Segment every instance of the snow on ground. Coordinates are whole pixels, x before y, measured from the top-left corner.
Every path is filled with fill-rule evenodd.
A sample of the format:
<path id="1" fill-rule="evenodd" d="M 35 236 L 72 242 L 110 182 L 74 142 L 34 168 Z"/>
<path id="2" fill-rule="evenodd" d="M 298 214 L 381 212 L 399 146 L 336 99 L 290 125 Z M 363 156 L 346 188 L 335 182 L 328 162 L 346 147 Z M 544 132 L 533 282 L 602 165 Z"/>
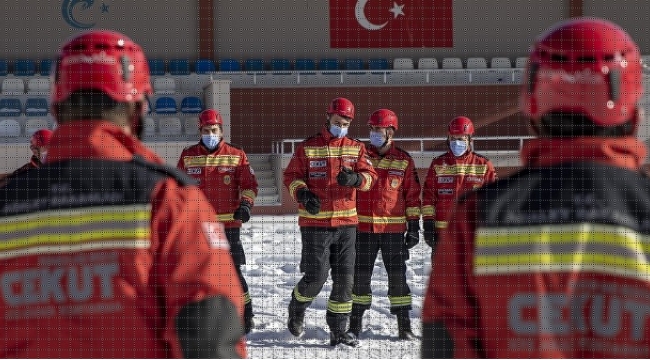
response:
<path id="1" fill-rule="evenodd" d="M 387 275 L 379 255 L 377 260 L 373 276 L 373 306 L 364 316 L 364 330 L 360 336 L 361 345 L 354 349 L 341 344 L 335 347 L 329 346 L 329 330 L 325 321 L 327 297 L 332 287 L 330 279 L 306 313 L 306 332 L 301 338 L 294 338 L 286 328 L 288 306 L 292 290 L 302 276 L 298 269 L 301 250 L 300 232 L 295 215 L 267 215 L 252 217 L 251 221 L 243 226 L 241 237 L 247 257 L 247 264 L 243 268 L 253 301 L 256 327 L 247 337 L 249 358 L 303 358 L 307 359 L 338 358 L 419 358 L 420 341 L 401 341 L 397 339 L 397 327 L 395 317 L 390 315 L 387 294 Z M 412 326 L 415 333 L 421 335 L 420 315 L 430 267 L 430 249 L 422 240 L 411 252 L 411 258 L 408 263 L 407 277 L 413 296 Z"/>

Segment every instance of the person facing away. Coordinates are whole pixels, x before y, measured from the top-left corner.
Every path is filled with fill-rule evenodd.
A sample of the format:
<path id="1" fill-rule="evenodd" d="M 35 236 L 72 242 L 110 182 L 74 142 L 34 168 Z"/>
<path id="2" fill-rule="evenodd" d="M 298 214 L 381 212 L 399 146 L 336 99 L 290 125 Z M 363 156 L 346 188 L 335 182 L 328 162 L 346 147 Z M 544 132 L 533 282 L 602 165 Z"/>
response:
<path id="1" fill-rule="evenodd" d="M 243 313 L 242 288 L 234 269 L 222 225 L 216 221 L 214 210 L 193 180 L 171 167 L 139 141 L 147 94 L 151 93 L 148 63 L 141 47 L 121 33 L 105 30 L 92 30 L 77 35 L 64 43 L 59 51 L 51 95 L 52 112 L 59 126 L 50 141 L 46 165 L 19 175 L 0 191 L 0 277 L 2 281 L 0 304 L 0 356 L 24 358 L 245 358 L 247 354 L 243 338 Z"/>
<path id="2" fill-rule="evenodd" d="M 230 252 L 233 258 L 237 274 L 242 284 L 244 292 L 245 316 L 245 333 L 249 333 L 254 326 L 252 302 L 247 282 L 243 275 L 241 266 L 247 263 L 244 250 L 240 237 L 242 223 L 249 222 L 251 211 L 258 192 L 258 184 L 253 170 L 249 163 L 246 153 L 241 149 L 223 141 L 223 120 L 221 115 L 216 109 L 206 109 L 200 113 L 198 125 L 200 134 L 200 139 L 199 143 L 187 147 L 182 151 L 177 166 L 182 171 L 199 181 L 199 186 L 203 191 L 216 212 L 218 221 L 224 224 L 226 236 L 230 246 Z"/>
<path id="3" fill-rule="evenodd" d="M 0 180 L 0 187 L 9 182 L 9 180 L 28 170 L 40 167 L 45 161 L 47 154 L 49 143 L 53 132 L 48 129 L 40 129 L 35 131 L 30 138 L 30 145 L 29 147 L 32 154 L 30 161 L 19 168 L 15 170 L 4 178 Z"/>
<path id="4" fill-rule="evenodd" d="M 396 316 L 398 328 L 398 338 L 402 340 L 411 340 L 416 338 L 411 329 L 410 312 L 412 308 L 412 295 L 406 278 L 407 262 L 409 258 L 409 250 L 419 243 L 421 195 L 421 187 L 413 159 L 406 151 L 401 149 L 394 144 L 394 137 L 398 127 L 398 116 L 390 109 L 378 109 L 371 114 L 368 121 L 370 145 L 368 149 L 368 155 L 378 176 L 374 186 L 367 192 L 359 192 L 357 196 L 357 205 L 359 221 L 357 232 L 355 270 L 353 290 L 353 303 L 349 330 L 358 338 L 363 328 L 363 315 L 372 305 L 372 288 L 371 279 L 378 253 L 381 249 L 383 262 L 388 276 L 388 298 L 390 302 L 390 313 Z"/>
<path id="5" fill-rule="evenodd" d="M 639 48 L 625 30 L 610 21 L 593 18 L 574 18 L 555 25 L 536 40 L 532 47 L 520 96 L 521 111 L 530 119 L 530 129 L 538 137 L 527 142 L 520 153 L 524 168 L 519 172 L 466 195 L 458 203 L 447 230 L 442 232 L 424 303 L 422 357 L 491 358 L 625 358 L 650 356 L 650 331 L 647 324 L 650 311 L 650 249 L 650 180 L 639 171 L 647 152 L 645 145 L 635 136 L 643 118 L 639 103 L 643 94 L 642 68 Z"/>
<path id="6" fill-rule="evenodd" d="M 299 204 L 298 212 L 302 246 L 300 269 L 305 275 L 294 288 L 288 309 L 288 328 L 291 334 L 298 337 L 304 333 L 304 314 L 326 282 L 331 268 L 333 286 L 327 304 L 326 321 L 330 331 L 330 345 L 344 344 L 357 347 L 358 341 L 354 335 L 348 331 L 348 322 L 352 306 L 352 290 L 354 274 L 356 229 L 358 221 L 356 206 L 357 191 L 369 191 L 378 176 L 367 156 L 364 143 L 346 137 L 348 128 L 355 115 L 354 106 L 350 100 L 338 97 L 332 100 L 328 108 L 326 125 L 320 133 L 307 139 L 298 145 L 284 173 L 284 183 L 290 194 Z"/>

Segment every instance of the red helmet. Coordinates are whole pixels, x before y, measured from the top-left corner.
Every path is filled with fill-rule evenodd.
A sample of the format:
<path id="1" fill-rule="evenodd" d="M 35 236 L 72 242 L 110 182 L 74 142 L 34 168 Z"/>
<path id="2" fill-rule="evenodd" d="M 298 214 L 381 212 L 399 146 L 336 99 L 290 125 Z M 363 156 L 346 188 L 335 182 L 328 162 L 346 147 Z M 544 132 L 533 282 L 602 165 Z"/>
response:
<path id="1" fill-rule="evenodd" d="M 639 48 L 624 29 L 606 20 L 587 18 L 579 18 L 560 23 L 539 37 L 532 48 L 520 100 L 521 111 L 537 123 L 548 112 L 562 112 L 582 114 L 599 126 L 616 126 L 636 118 L 637 104 L 643 94 L 642 71 Z"/>
<path id="2" fill-rule="evenodd" d="M 33 133 L 30 140 L 30 144 L 31 146 L 42 147 L 48 146 L 50 141 L 52 137 L 53 132 L 51 130 L 45 129 L 40 129 Z"/>
<path id="3" fill-rule="evenodd" d="M 51 103 L 57 103 L 65 100 L 75 91 L 92 89 L 102 91 L 116 101 L 121 102 L 144 101 L 146 95 L 152 92 L 148 63 L 143 51 L 139 46 L 126 36 L 117 32 L 102 30 L 92 30 L 74 37 L 63 45 L 59 52 L 55 70 L 51 94 Z"/>
<path id="4" fill-rule="evenodd" d="M 335 114 L 354 120 L 355 110 L 353 103 L 349 100 L 345 98 L 339 97 L 341 98 L 336 98 L 332 100 L 328 108 L 327 113 L 328 115 Z"/>
<path id="5" fill-rule="evenodd" d="M 385 127 L 383 128 L 393 127 L 396 131 L 398 128 L 398 119 L 396 114 L 392 111 L 388 109 L 378 109 L 371 114 L 368 121 L 368 126 Z"/>
<path id="6" fill-rule="evenodd" d="M 217 110 L 213 109 L 206 109 L 200 113 L 199 118 L 199 127 L 207 126 L 212 125 L 223 125 L 223 120 L 220 114 Z"/>
<path id="7" fill-rule="evenodd" d="M 472 122 L 469 118 L 462 116 L 458 116 L 451 121 L 448 126 L 448 135 L 455 136 L 465 136 L 463 135 L 473 136 L 475 130 Z"/>

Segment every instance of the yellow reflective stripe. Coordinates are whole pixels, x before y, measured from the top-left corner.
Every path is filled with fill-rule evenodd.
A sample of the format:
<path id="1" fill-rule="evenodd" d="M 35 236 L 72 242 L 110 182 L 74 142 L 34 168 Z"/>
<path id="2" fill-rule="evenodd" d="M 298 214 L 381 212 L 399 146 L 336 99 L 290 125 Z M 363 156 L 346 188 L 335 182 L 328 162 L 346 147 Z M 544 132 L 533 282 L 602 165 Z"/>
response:
<path id="1" fill-rule="evenodd" d="M 373 162 L 373 166 L 378 169 L 397 170 L 404 170 L 408 167 L 409 161 L 407 160 L 403 160 L 387 159 L 385 158 L 375 164 L 375 162 Z"/>
<path id="2" fill-rule="evenodd" d="M 345 314 L 350 313 L 352 310 L 352 301 L 346 302 L 338 302 L 330 300 L 328 300 L 327 309 L 327 311 L 334 313 Z"/>
<path id="3" fill-rule="evenodd" d="M 251 198 L 249 199 L 255 200 L 256 196 L 254 191 L 249 189 L 247 189 L 241 191 L 241 196 Z"/>
<path id="4" fill-rule="evenodd" d="M 389 299 L 391 306 L 407 306 L 412 304 L 412 299 L 411 295 L 408 295 L 404 296 L 389 296 Z"/>
<path id="5" fill-rule="evenodd" d="M 444 229 L 448 227 L 448 222 L 446 221 L 435 221 L 435 227 L 438 229 Z"/>
<path id="6" fill-rule="evenodd" d="M 336 147 L 322 146 L 319 147 L 305 146 L 304 149 L 306 157 L 311 158 L 328 158 L 346 156 L 356 157 L 359 155 L 361 148 L 360 146 L 340 146 Z"/>
<path id="7" fill-rule="evenodd" d="M 409 217 L 420 216 L 421 214 L 420 208 L 418 207 L 407 207 L 405 211 L 407 217 Z"/>
<path id="8" fill-rule="evenodd" d="M 454 164 L 452 165 L 435 165 L 434 168 L 437 175 L 484 175 L 487 171 L 488 168 L 487 165 L 465 164 Z"/>
<path id="9" fill-rule="evenodd" d="M 406 223 L 406 217 L 404 216 L 391 217 L 385 216 L 372 216 L 358 215 L 359 222 L 377 224 L 402 224 Z"/>
<path id="10" fill-rule="evenodd" d="M 371 305 L 372 301 L 372 295 L 359 295 L 353 294 L 352 297 L 353 304 L 364 305 Z"/>
<path id="11" fill-rule="evenodd" d="M 109 250 L 114 249 L 148 249 L 151 245 L 150 239 L 130 240 L 126 240 L 120 240 L 98 241 L 86 242 L 74 244 L 68 243 L 56 245 L 33 246 L 28 248 L 23 248 L 15 250 L 4 251 L 0 252 L 0 260 L 10 259 L 15 258 L 34 255 L 72 253 L 76 253 L 86 251 Z"/>
<path id="12" fill-rule="evenodd" d="M 337 218 L 341 217 L 346 218 L 354 216 L 357 216 L 356 208 L 353 209 L 337 211 L 320 211 L 317 215 L 313 215 L 309 213 L 303 209 L 299 209 L 298 213 L 300 217 L 311 219 L 315 219 L 319 220 L 326 219 Z"/>
<path id="13" fill-rule="evenodd" d="M 295 180 L 291 182 L 289 186 L 289 192 L 293 199 L 296 199 L 296 190 L 300 187 L 306 187 L 307 185 L 305 181 L 301 180 Z"/>
<path id="14" fill-rule="evenodd" d="M 225 214 L 217 214 L 217 220 L 220 222 L 227 222 L 234 221 L 234 213 L 227 213 Z"/>
<path id="15" fill-rule="evenodd" d="M 422 207 L 422 216 L 435 216 L 435 207 L 432 205 L 427 205 Z"/>
<path id="16" fill-rule="evenodd" d="M 315 297 L 309 297 L 301 295 L 298 291 L 297 286 L 295 286 L 293 292 L 294 296 L 298 302 L 309 302 L 313 301 Z"/>
<path id="17" fill-rule="evenodd" d="M 244 304 L 248 304 L 251 303 L 251 297 L 249 292 L 245 292 L 243 295 L 244 300 Z"/>
<path id="18" fill-rule="evenodd" d="M 185 156 L 183 159 L 184 165 L 187 169 L 187 167 L 196 167 L 219 166 L 238 166 L 241 160 L 241 156 L 237 155 L 201 155 L 199 156 Z"/>
<path id="19" fill-rule="evenodd" d="M 370 174 L 364 172 L 360 174 L 364 177 L 365 181 L 365 183 L 358 189 L 361 191 L 369 191 L 371 188 L 373 184 L 373 180 Z"/>

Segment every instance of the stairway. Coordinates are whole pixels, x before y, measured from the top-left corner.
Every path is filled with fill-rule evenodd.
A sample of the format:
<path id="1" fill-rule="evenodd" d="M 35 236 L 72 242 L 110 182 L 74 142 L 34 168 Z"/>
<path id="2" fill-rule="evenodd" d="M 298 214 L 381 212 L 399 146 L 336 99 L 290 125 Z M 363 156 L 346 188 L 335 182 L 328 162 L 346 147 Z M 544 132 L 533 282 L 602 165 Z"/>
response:
<path id="1" fill-rule="evenodd" d="M 255 202 L 255 206 L 276 206 L 281 205 L 280 200 L 280 195 L 278 186 L 276 182 L 276 175 L 271 162 L 271 154 L 248 154 L 248 158 L 252 168 L 253 168 L 258 184 L 258 195 Z"/>

